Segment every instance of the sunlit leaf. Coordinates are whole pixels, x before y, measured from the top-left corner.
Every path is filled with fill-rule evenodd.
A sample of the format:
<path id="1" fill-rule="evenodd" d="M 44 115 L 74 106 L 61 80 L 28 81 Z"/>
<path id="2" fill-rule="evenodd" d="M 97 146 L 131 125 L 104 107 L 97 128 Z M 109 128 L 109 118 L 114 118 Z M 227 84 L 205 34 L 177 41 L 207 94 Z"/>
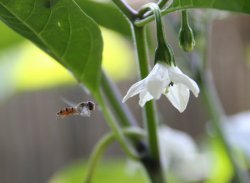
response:
<path id="1" fill-rule="evenodd" d="M 228 157 L 226 152 L 218 138 L 213 138 L 211 142 L 211 145 L 212 149 L 211 154 L 213 158 L 211 161 L 212 161 L 212 164 L 211 175 L 208 181 L 205 182 L 207 183 L 219 183 L 217 182 L 224 183 L 229 183 L 233 176 L 233 171 L 231 163 Z"/>
<path id="2" fill-rule="evenodd" d="M 74 0 L 62 0 L 58 1 L 44 0 L 28 0 L 24 1 L 16 0 L 8 1 L 10 0 L 0 0 L 0 17 L 6 24 L 25 37 L 29 39 L 71 71 L 77 79 L 85 84 L 91 91 L 95 91 L 99 81 L 101 64 L 102 50 L 102 39 L 100 30 L 95 22 L 84 13 L 80 7 L 76 4 Z"/>
<path id="3" fill-rule="evenodd" d="M 137 172 L 133 174 L 129 174 L 128 170 L 126 171 L 125 163 L 121 161 L 107 160 L 99 165 L 97 168 L 96 173 L 93 178 L 93 183 L 108 183 L 112 182 L 127 183 L 142 183 L 146 182 L 145 178 L 141 173 Z M 86 163 L 82 162 L 77 162 L 55 174 L 48 182 L 49 183 L 83 183 L 84 178 L 87 167 L 86 168 Z"/>
<path id="4" fill-rule="evenodd" d="M 2 51 L 4 49 L 8 48 L 17 44 L 24 40 L 24 39 L 20 38 L 22 37 L 20 36 L 1 22 L 0 23 L 0 33 L 1 31 L 0 40 L 0 51 Z"/>
<path id="5" fill-rule="evenodd" d="M 25 42 L 25 43 L 21 45 L 19 49 L 21 52 L 18 59 L 13 67 L 14 72 L 11 76 L 14 83 L 15 87 L 17 91 L 23 91 L 41 89 L 56 86 L 62 84 L 71 84 L 75 83 L 73 77 L 68 71 L 52 58 L 40 50 L 36 47 L 29 43 Z"/>

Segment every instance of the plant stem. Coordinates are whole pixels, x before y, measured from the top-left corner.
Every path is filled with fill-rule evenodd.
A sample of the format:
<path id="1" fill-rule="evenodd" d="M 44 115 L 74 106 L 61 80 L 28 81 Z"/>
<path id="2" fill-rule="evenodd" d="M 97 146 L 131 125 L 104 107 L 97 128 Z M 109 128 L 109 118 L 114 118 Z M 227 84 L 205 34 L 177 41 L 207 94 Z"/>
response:
<path id="1" fill-rule="evenodd" d="M 119 96 L 115 96 L 119 94 L 118 92 L 114 92 L 116 89 L 104 73 L 103 72 L 102 81 L 102 88 L 106 95 L 106 97 L 112 105 L 111 106 L 114 110 L 115 114 L 117 114 L 118 118 L 122 123 L 122 125 L 127 126 L 129 122 L 130 124 L 133 119 L 131 120 L 129 116 L 131 115 L 129 111 L 126 114 L 126 107 L 124 110 L 124 106 L 121 106 L 120 100 L 117 98 L 121 98 Z M 160 174 L 157 172 L 161 171 L 159 164 L 159 161 L 154 161 L 147 153 L 145 156 L 145 146 L 143 142 L 139 139 L 138 138 L 131 142 L 135 142 L 134 146 L 140 149 L 137 149 L 139 154 L 142 153 L 143 158 L 140 160 L 145 164 L 147 164 L 146 169 L 151 172 L 150 178 L 152 182 L 157 183 L 162 183 Z M 87 176 L 88 177 L 88 175 L 91 179 L 93 169 L 94 169 L 97 160 L 93 160 L 93 165 L 90 166 Z M 104 144 L 100 146 L 105 146 L 109 144 L 109 139 L 103 140 L 99 142 Z M 123 131 L 126 136 L 128 132 L 130 136 L 130 138 L 133 129 L 129 130 L 130 129 Z M 100 145 L 98 145 L 96 150 L 94 150 L 94 154 L 93 156 L 98 156 L 97 158 L 101 155 L 95 155 L 95 152 L 98 151 L 98 154 L 100 154 L 99 150 L 97 150 L 98 148 L 102 148 L 103 147 L 98 147 Z M 85 183 L 87 183 L 87 180 L 90 178 L 87 178 Z M 112 139 L 115 138 L 113 134 Z M 142 136 L 145 137 L 145 134 Z M 108 142 L 103 142 L 103 141 L 107 141 Z"/>
<path id="2" fill-rule="evenodd" d="M 134 21 L 134 25 L 138 27 L 142 27 L 150 22 L 154 20 L 154 16 L 150 14 L 148 16 L 144 17 L 143 18 L 138 20 L 138 19 Z M 166 8 L 160 12 L 162 13 L 160 14 L 164 15 L 178 10 L 182 8 L 176 7 L 178 8 Z"/>
<path id="3" fill-rule="evenodd" d="M 85 183 L 91 183 L 94 172 L 96 169 L 97 164 L 104 152 L 111 143 L 114 142 L 115 138 L 115 137 L 114 133 L 110 133 L 106 135 L 96 144 L 94 149 L 92 153 L 87 167 L 88 167 L 84 182 Z M 144 137 L 145 135 L 142 130 L 133 128 L 128 128 L 123 130 L 123 133 L 127 136 L 131 138 L 134 138 L 139 139 Z"/>
<path id="4" fill-rule="evenodd" d="M 123 0 L 112 0 L 115 5 L 120 9 L 120 12 L 121 10 L 123 14 L 126 15 L 127 18 L 131 21 L 133 21 L 137 13 L 134 9 L 133 9 Z"/>
<path id="5" fill-rule="evenodd" d="M 249 178 L 247 174 L 238 164 L 236 159 L 235 159 L 233 150 L 230 146 L 226 138 L 225 131 L 224 133 L 223 127 L 223 123 L 222 119 L 226 117 L 225 116 L 220 102 L 218 97 L 213 83 L 211 77 L 206 73 L 202 74 L 204 75 L 200 75 L 201 82 L 200 86 L 201 90 L 201 96 L 203 97 L 204 103 L 211 118 L 212 125 L 222 144 L 223 145 L 228 157 L 230 160 L 232 164 L 235 174 L 235 178 L 237 183 L 250 183 Z"/>
<path id="6" fill-rule="evenodd" d="M 159 0 L 157 3 L 160 8 L 163 8 L 166 4 L 167 7 L 171 5 L 173 1 L 174 0 Z"/>
<path id="7" fill-rule="evenodd" d="M 142 160 L 148 172 L 150 178 L 153 183 L 163 183 L 164 181 L 164 177 L 162 174 L 162 172 L 159 157 L 160 159 L 159 152 L 158 142 L 157 129 L 157 121 L 155 113 L 155 107 L 153 101 L 150 101 L 145 104 L 144 113 L 144 123 L 145 127 L 147 130 L 147 134 L 148 140 L 147 140 L 149 148 L 149 157 Z M 142 27 L 133 27 L 133 33 L 135 45 L 137 50 L 139 66 L 140 70 L 140 75 L 141 79 L 145 78 L 148 74 L 149 73 L 148 58 L 146 43 L 145 34 L 145 29 Z M 153 163 L 153 167 L 151 166 Z"/>
<path id="8" fill-rule="evenodd" d="M 131 158 L 137 160 L 141 159 L 124 135 L 121 128 L 115 120 L 115 119 L 111 112 L 105 103 L 103 98 L 100 91 L 100 93 L 95 94 L 95 99 L 97 100 L 100 107 L 107 122 L 115 136 L 117 140 L 123 149 L 126 154 Z"/>
<path id="9" fill-rule="evenodd" d="M 164 31 L 164 28 L 162 24 L 161 13 L 159 6 L 155 3 L 149 3 L 145 5 L 144 5 L 137 14 L 141 17 L 143 17 L 144 14 L 151 10 L 150 14 L 151 13 L 153 13 L 154 17 L 155 15 L 156 24 L 157 40 L 157 44 L 158 42 L 159 46 L 165 46 L 166 43 Z"/>
<path id="10" fill-rule="evenodd" d="M 114 111 L 117 117 L 121 124 L 122 125 L 127 127 L 130 126 L 137 126 L 137 122 L 133 115 L 131 113 L 126 104 L 122 104 L 121 101 L 121 97 L 120 92 L 119 92 L 117 87 L 113 84 L 104 71 L 102 71 L 102 76 L 101 85 L 106 98 L 107 98 L 107 101 L 112 105 L 110 105 Z"/>
<path id="11" fill-rule="evenodd" d="M 185 25 L 185 26 L 189 26 L 188 19 L 187 10 L 183 10 L 181 11 L 182 17 L 182 26 Z"/>
<path id="12" fill-rule="evenodd" d="M 148 133 L 148 139 L 149 147 L 152 157 L 156 158 L 157 160 L 159 157 L 158 143 L 157 134 L 157 122 L 154 108 L 154 104 L 151 100 L 145 104 L 145 112 L 146 118 L 143 120 L 146 120 L 145 125 L 147 129 Z M 140 70 L 140 75 L 141 79 L 145 78 L 148 75 L 149 71 L 147 54 L 146 41 L 145 36 L 145 32 L 144 28 L 135 28 L 134 31 L 135 40 L 137 51 Z"/>

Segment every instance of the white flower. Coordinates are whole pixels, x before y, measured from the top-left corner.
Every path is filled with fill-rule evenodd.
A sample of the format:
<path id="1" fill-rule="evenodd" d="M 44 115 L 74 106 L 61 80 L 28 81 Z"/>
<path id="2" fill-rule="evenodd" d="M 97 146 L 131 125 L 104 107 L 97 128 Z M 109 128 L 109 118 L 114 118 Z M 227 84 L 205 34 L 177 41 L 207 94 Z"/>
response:
<path id="1" fill-rule="evenodd" d="M 169 99 L 173 106 L 179 110 L 180 112 L 184 111 L 187 105 L 189 98 L 189 90 L 191 90 L 196 98 L 199 93 L 199 88 L 195 81 L 194 81 L 186 75 L 176 66 L 171 66 L 161 62 L 160 63 L 156 63 L 152 70 L 147 77 L 131 86 L 126 95 L 123 99 L 123 103 L 129 98 L 139 94 L 139 104 L 142 108 L 146 102 L 153 99 L 159 99 L 162 93 Z"/>
<path id="2" fill-rule="evenodd" d="M 161 126 L 158 130 L 159 147 L 160 153 L 160 158 L 162 166 L 165 171 L 172 170 L 178 177 L 182 177 L 185 180 L 194 181 L 201 180 L 208 177 L 210 165 L 208 160 L 209 160 L 207 155 L 202 153 L 198 152 L 196 145 L 192 138 L 187 134 L 181 131 L 173 129 L 167 126 Z"/>
<path id="3" fill-rule="evenodd" d="M 242 112 L 235 115 L 229 116 L 231 117 L 226 118 L 227 120 L 223 125 L 226 135 L 227 139 L 228 139 L 230 144 L 235 148 L 243 152 L 250 161 L 250 147 L 249 143 L 250 139 L 250 111 L 244 111 L 246 112 Z"/>
<path id="4" fill-rule="evenodd" d="M 182 179 L 186 181 L 194 181 L 203 180 L 207 178 L 210 173 L 209 171 L 211 166 L 210 162 L 211 162 L 207 154 L 202 153 L 198 152 L 197 146 L 192 138 L 187 134 L 181 131 L 176 130 L 166 126 L 160 126 L 158 129 L 158 137 L 160 156 L 160 160 L 164 173 L 170 172 Z M 128 171 L 131 175 L 138 170 L 143 170 L 143 166 L 136 161 L 130 160 L 128 163 Z"/>

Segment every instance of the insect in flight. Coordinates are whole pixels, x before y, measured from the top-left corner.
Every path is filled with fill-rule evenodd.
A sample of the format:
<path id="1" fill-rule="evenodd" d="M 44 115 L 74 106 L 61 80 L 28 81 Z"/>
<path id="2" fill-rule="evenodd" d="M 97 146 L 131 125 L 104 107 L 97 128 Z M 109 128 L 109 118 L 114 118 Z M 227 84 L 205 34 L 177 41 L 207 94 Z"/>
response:
<path id="1" fill-rule="evenodd" d="M 63 109 L 58 112 L 57 113 L 57 119 L 62 119 L 71 115 L 79 115 L 85 117 L 90 117 L 91 113 L 91 112 L 95 110 L 95 103 L 91 101 L 86 101 L 88 102 L 81 102 L 74 106 L 68 107 L 67 107 Z"/>

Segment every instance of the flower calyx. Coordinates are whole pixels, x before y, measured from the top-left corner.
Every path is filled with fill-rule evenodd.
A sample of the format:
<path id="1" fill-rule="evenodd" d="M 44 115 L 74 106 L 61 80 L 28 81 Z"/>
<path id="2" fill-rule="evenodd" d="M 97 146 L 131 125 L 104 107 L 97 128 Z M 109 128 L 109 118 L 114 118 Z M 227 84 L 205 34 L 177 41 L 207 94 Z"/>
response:
<path id="1" fill-rule="evenodd" d="M 158 63 L 159 62 L 163 62 L 168 65 L 170 66 L 173 65 L 177 66 L 176 65 L 174 57 L 174 54 L 172 49 L 168 44 L 164 43 L 165 44 L 159 44 L 155 51 L 155 57 L 154 64 Z"/>

